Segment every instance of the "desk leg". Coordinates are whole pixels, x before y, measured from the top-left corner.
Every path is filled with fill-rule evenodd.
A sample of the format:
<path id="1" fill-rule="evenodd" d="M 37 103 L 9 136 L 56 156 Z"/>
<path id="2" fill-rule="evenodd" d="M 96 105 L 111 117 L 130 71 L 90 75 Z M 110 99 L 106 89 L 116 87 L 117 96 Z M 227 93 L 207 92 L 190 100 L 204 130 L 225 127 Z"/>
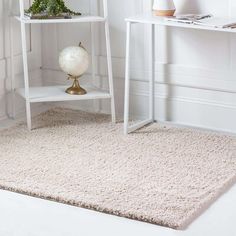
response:
<path id="1" fill-rule="evenodd" d="M 126 64 L 125 81 L 125 97 L 124 114 L 124 132 L 126 136 L 128 133 L 129 114 L 129 107 L 130 85 L 130 45 L 131 27 L 131 22 L 127 22 L 126 43 Z"/>
<path id="2" fill-rule="evenodd" d="M 150 49 L 150 70 L 149 91 L 149 118 L 143 121 L 137 123 L 131 126 L 129 126 L 129 114 L 130 82 L 130 48 L 131 26 L 131 22 L 127 22 L 127 29 L 126 50 L 126 64 L 125 85 L 125 94 L 124 125 L 124 133 L 125 135 L 143 127 L 144 126 L 153 122 L 154 122 L 154 113 L 155 115 L 154 107 L 155 107 L 154 103 L 155 95 L 154 97 L 155 91 L 154 87 L 155 85 L 155 58 L 154 53 L 155 49 L 154 44 L 155 43 L 154 36 L 155 26 L 151 25 Z"/>
<path id="3" fill-rule="evenodd" d="M 29 86 L 29 77 L 28 64 L 27 51 L 26 38 L 26 34 L 25 23 L 22 23 L 21 21 L 21 33 L 22 47 L 23 65 L 24 76 L 25 92 L 26 107 L 27 123 L 28 128 L 30 131 L 32 127 L 31 120 L 31 108 L 30 103 Z"/>
<path id="4" fill-rule="evenodd" d="M 149 90 L 149 117 L 152 123 L 153 121 L 154 123 L 155 113 L 155 25 L 151 25 L 151 35 L 149 44 L 150 46 L 149 52 L 150 54 L 150 73 Z"/>
<path id="5" fill-rule="evenodd" d="M 106 41 L 107 59 L 108 70 L 109 86 L 109 90 L 111 97 L 111 108 L 112 122 L 115 123 L 116 123 L 116 115 L 115 106 L 114 89 L 113 77 L 112 64 L 111 49 L 110 38 L 110 34 L 108 21 L 106 18 L 105 25 L 105 35 Z"/>

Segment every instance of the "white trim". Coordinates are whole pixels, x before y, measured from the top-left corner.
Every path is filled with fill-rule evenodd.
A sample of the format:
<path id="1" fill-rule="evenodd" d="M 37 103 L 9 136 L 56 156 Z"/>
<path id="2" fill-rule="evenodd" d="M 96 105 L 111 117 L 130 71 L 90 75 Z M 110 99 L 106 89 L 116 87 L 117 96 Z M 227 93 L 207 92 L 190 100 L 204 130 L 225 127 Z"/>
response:
<path id="1" fill-rule="evenodd" d="M 155 86 L 164 85 L 168 86 L 183 87 L 191 89 L 197 89 L 202 90 L 202 88 L 198 88 L 201 86 L 191 86 L 187 83 L 191 77 L 191 75 L 193 72 L 190 67 L 175 66 L 177 70 L 182 71 L 185 69 L 190 72 L 183 74 L 174 73 L 174 71 L 172 75 L 174 79 L 175 77 L 175 82 L 179 78 L 184 78 L 185 82 L 181 84 L 172 85 L 168 83 L 159 83 L 162 81 L 155 81 Z M 141 79 L 137 78 L 139 79 L 131 79 L 132 87 L 132 89 L 131 94 L 141 96 L 148 96 L 148 87 L 147 89 L 148 80 Z M 59 70 L 54 70 L 47 68 L 43 68 L 44 73 L 58 72 L 57 73 L 50 81 L 48 78 L 48 82 L 51 83 L 55 82 L 55 83 L 63 85 L 65 83 L 61 79 L 59 79 L 64 77 L 64 73 Z M 209 75 L 213 77 L 218 76 L 218 72 L 201 70 L 200 69 L 199 74 L 202 74 L 202 80 L 206 82 L 207 83 L 211 82 L 213 83 L 216 81 L 224 83 L 226 82 L 223 80 L 215 79 L 207 77 L 203 77 L 204 73 L 210 73 Z M 124 77 L 117 77 L 117 76 L 113 78 L 116 82 L 116 90 L 122 90 L 118 92 L 120 93 L 123 91 L 123 87 L 120 86 L 123 84 Z M 115 67 L 119 67 L 119 63 L 123 64 L 119 58 L 118 60 L 114 60 L 113 63 Z M 97 74 L 97 78 L 99 78 L 103 80 L 107 79 L 107 75 L 102 75 L 98 76 Z M 198 101 L 198 99 L 194 99 L 186 97 L 181 97 L 181 99 L 189 100 L 193 101 Z M 164 75 L 160 72 L 156 71 L 157 76 L 155 76 L 159 78 Z M 159 95 L 161 94 L 156 92 L 154 97 L 158 97 L 163 98 L 164 95 Z M 214 89 L 210 88 L 207 90 L 210 92 L 221 92 L 219 91 L 215 91 Z M 200 100 L 209 103 L 207 102 L 211 103 L 211 101 L 206 99 L 199 99 L 200 102 Z M 86 74 L 86 79 L 92 76 L 90 74 Z M 228 81 L 231 82 L 235 83 L 235 89 L 236 87 L 236 81 L 230 80 Z M 107 89 L 107 85 L 103 85 L 102 89 Z M 163 66 L 168 66 L 168 64 L 159 64 Z M 194 69 L 194 73 L 198 73 L 196 72 L 199 71 Z M 233 83 L 228 85 L 232 87 Z M 131 71 L 132 74 L 136 71 Z M 219 105 L 223 103 L 217 103 Z M 177 98 L 179 97 L 175 97 L 173 98 Z M 198 74 L 197 77 L 199 77 Z"/>
<path id="2" fill-rule="evenodd" d="M 6 128 L 11 127 L 25 121 L 26 116 L 25 109 L 23 108 L 18 110 L 17 109 L 17 114 L 14 120 L 10 119 L 9 118 L 9 117 L 5 115 L 6 116 L 0 116 L 0 120 L 1 122 L 0 126 L 0 130 Z M 51 107 L 48 103 L 47 105 L 43 104 L 36 104 L 32 109 L 32 115 L 33 117 L 37 115 L 50 109 Z"/>

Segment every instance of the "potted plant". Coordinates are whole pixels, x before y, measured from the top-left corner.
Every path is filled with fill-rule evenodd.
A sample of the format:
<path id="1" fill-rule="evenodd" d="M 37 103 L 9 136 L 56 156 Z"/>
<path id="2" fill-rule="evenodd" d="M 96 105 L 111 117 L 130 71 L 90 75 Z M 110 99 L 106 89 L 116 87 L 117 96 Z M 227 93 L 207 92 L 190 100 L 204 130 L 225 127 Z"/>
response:
<path id="1" fill-rule="evenodd" d="M 52 19 L 59 18 L 71 18 L 72 16 L 81 15 L 81 13 L 77 12 L 75 12 L 66 7 L 65 2 L 62 0 L 34 0 L 34 1 L 30 8 L 27 10 L 25 12 L 26 15 L 33 19 L 41 19 L 54 18 Z"/>

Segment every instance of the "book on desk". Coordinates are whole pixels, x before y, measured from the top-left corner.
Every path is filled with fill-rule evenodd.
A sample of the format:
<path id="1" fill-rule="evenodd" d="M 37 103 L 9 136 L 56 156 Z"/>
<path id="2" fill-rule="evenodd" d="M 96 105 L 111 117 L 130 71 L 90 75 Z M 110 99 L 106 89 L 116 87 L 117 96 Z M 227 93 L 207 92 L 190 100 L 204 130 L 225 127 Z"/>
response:
<path id="1" fill-rule="evenodd" d="M 187 14 L 185 15 L 178 15 L 171 17 L 165 17 L 165 20 L 169 21 L 182 23 L 187 24 L 201 25 L 202 26 L 220 28 L 236 28 L 236 19 L 234 18 L 228 18 L 216 17 L 210 14 Z"/>

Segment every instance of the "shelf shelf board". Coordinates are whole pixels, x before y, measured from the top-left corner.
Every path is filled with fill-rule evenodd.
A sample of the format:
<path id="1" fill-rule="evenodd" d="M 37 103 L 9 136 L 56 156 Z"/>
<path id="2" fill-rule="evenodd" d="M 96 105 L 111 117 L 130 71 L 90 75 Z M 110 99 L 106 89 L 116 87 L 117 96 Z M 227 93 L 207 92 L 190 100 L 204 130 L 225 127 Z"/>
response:
<path id="1" fill-rule="evenodd" d="M 46 87 L 31 87 L 29 91 L 30 95 L 30 101 L 31 103 L 44 102 L 49 102 L 70 101 L 83 100 L 104 99 L 110 99 L 111 95 L 106 91 L 101 90 L 97 88 L 85 86 L 82 86 L 86 89 L 87 93 L 88 94 L 82 95 L 70 95 L 66 93 L 65 92 L 65 91 L 68 86 L 50 86 Z M 18 94 L 25 99 L 25 90 L 24 88 L 20 88 L 16 90 L 17 95 Z"/>
<path id="2" fill-rule="evenodd" d="M 16 19 L 21 22 L 27 24 L 38 24 L 59 23 L 81 23 L 98 22 L 105 22 L 106 20 L 106 18 L 98 16 L 76 16 L 71 19 L 30 19 L 26 17 L 24 18 L 18 17 L 20 16 L 15 16 Z"/>

